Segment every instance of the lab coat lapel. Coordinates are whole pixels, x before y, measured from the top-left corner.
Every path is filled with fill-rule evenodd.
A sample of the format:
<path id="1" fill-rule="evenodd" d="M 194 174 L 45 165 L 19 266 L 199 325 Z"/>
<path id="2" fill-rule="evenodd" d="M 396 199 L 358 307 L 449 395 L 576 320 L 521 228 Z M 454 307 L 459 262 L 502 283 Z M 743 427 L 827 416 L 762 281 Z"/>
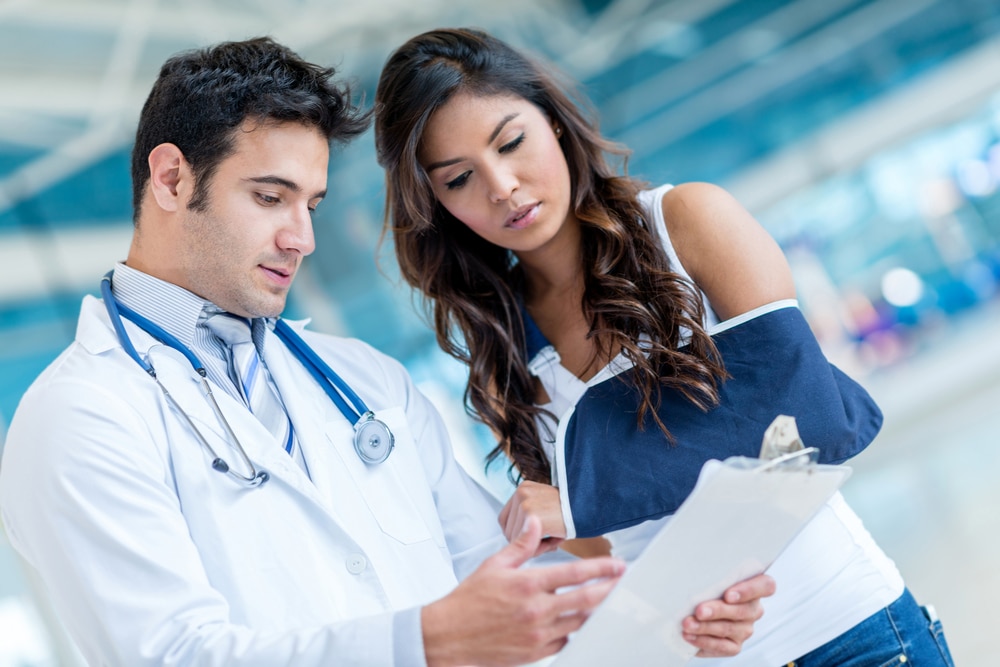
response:
<path id="1" fill-rule="evenodd" d="M 383 549 L 384 528 L 375 530 L 385 520 L 403 533 L 413 529 L 424 539 L 428 536 L 423 521 L 417 520 L 413 525 L 402 528 L 395 524 L 406 519 L 393 508 L 385 510 L 384 505 L 393 506 L 393 501 L 406 496 L 406 483 L 399 478 L 415 469 L 402 473 L 396 468 L 398 457 L 376 467 L 369 467 L 360 461 L 353 447 L 354 425 L 340 411 L 301 363 L 276 336 L 271 335 L 264 347 L 264 358 L 288 409 L 299 437 L 314 487 L 324 500 L 326 511 L 349 536 L 364 550 L 371 549 L 375 554 Z M 336 360 L 325 356 L 325 360 L 337 371 Z M 398 431 L 406 430 L 404 423 L 395 425 Z M 412 512 L 404 516 L 414 519 Z M 433 507 L 427 515 L 434 515 Z"/>
<path id="2" fill-rule="evenodd" d="M 264 348 L 264 360 L 278 388 L 284 404 L 290 416 L 309 471 L 312 484 L 324 500 L 328 511 L 336 514 L 335 488 L 338 483 L 337 474 L 331 467 L 332 460 L 326 435 L 330 421 L 340 421 L 352 433 L 351 426 L 300 362 L 277 336 L 270 332 Z"/>
<path id="3" fill-rule="evenodd" d="M 159 381 L 186 416 L 194 423 L 218 454 L 233 465 L 240 465 L 238 452 L 215 414 L 198 378 L 189 361 L 180 353 L 164 345 L 130 321 L 122 320 L 128 336 L 140 357 L 152 360 Z M 300 467 L 296 465 L 268 431 L 242 404 L 223 390 L 208 383 L 220 408 L 255 466 L 304 496 L 329 515 L 329 502 L 319 494 Z M 121 348 L 121 344 L 108 318 L 103 302 L 91 296 L 84 299 L 76 336 L 77 342 L 92 354 L 100 354 Z M 189 433 L 193 454 L 204 457 L 206 466 L 210 465 L 210 457 L 193 433 Z M 138 366 L 129 360 L 121 370 L 127 373 L 143 373 Z M 309 421 L 293 413 L 292 418 L 296 428 Z M 273 350 L 284 348 L 275 338 L 269 347 Z M 299 379 L 284 383 L 292 387 L 308 380 Z M 168 403 L 164 409 L 176 413 L 177 409 Z M 294 396 L 287 404 L 298 402 L 303 397 Z M 298 410 L 307 416 L 317 410 Z M 175 415 L 176 419 L 184 420 L 182 415 Z"/>
<path id="4" fill-rule="evenodd" d="M 153 344 L 146 350 L 157 371 L 157 377 L 180 407 L 194 423 L 218 454 L 233 466 L 243 467 L 238 451 L 226 432 L 223 423 L 215 414 L 196 374 L 183 354 L 149 339 Z M 316 495 L 303 471 L 294 464 L 264 425 L 252 415 L 242 402 L 238 401 L 222 389 L 208 382 L 213 395 L 230 426 L 256 468 L 266 470 L 271 477 L 281 480 L 316 501 Z"/>

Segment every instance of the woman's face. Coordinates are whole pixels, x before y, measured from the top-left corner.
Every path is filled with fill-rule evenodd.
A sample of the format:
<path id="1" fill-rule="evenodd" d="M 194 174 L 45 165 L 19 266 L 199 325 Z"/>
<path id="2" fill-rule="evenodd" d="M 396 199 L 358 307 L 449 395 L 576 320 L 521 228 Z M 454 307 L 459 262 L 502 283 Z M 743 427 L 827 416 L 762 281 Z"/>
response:
<path id="1" fill-rule="evenodd" d="M 433 113 L 425 129 L 418 158 L 429 177 L 435 196 L 448 211 L 483 239 L 523 256 L 542 248 L 568 226 L 571 191 L 569 170 L 554 127 L 547 115 L 530 102 L 515 96 L 480 96 L 461 92 Z"/>

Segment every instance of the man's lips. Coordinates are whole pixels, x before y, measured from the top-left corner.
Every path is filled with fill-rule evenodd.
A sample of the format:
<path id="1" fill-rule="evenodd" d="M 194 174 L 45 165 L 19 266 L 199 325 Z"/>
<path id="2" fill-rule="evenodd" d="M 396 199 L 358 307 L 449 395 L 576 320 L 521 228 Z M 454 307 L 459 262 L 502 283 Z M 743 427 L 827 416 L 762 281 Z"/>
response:
<path id="1" fill-rule="evenodd" d="M 262 270 L 274 280 L 278 282 L 285 283 L 289 282 L 294 274 L 295 269 L 278 266 L 269 266 L 261 264 L 263 265 L 259 265 Z"/>

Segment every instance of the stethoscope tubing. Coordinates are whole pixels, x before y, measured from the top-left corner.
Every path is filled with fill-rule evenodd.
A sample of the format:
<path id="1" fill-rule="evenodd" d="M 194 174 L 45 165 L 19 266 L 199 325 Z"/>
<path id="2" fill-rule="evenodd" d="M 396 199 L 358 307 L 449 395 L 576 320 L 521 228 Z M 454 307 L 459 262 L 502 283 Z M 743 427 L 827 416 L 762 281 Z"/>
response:
<path id="1" fill-rule="evenodd" d="M 251 460 L 219 407 L 207 379 L 207 373 L 200 361 L 189 349 L 173 336 L 154 323 L 121 304 L 114 298 L 111 288 L 112 272 L 108 272 L 101 280 L 102 296 L 113 327 L 125 352 L 154 380 L 171 406 L 183 419 L 195 434 L 201 445 L 205 447 L 212 456 L 211 467 L 220 472 L 228 474 L 240 483 L 253 487 L 259 486 L 269 478 L 267 471 L 258 471 Z M 234 469 L 220 456 L 159 379 L 153 365 L 139 355 L 125 330 L 123 316 L 132 321 L 162 343 L 182 353 L 197 372 L 200 387 L 214 413 L 223 426 L 228 436 L 236 445 L 237 453 L 250 472 L 249 477 Z"/>
<path id="2" fill-rule="evenodd" d="M 363 401 L 338 374 L 315 353 L 289 326 L 285 321 L 280 319 L 275 323 L 274 332 L 293 352 L 307 370 L 319 384 L 345 417 L 354 424 L 371 412 Z M 352 403 L 353 407 L 346 402 L 344 397 Z"/>
<path id="3" fill-rule="evenodd" d="M 258 486 L 269 479 L 269 474 L 262 470 L 258 471 L 219 406 L 208 382 L 205 367 L 193 352 L 179 340 L 161 327 L 120 303 L 114 297 L 111 286 L 113 271 L 109 271 L 101 280 L 101 292 L 112 325 L 124 351 L 157 383 L 171 407 L 180 414 L 212 457 L 211 467 L 250 487 Z M 128 319 L 163 344 L 183 354 L 196 372 L 201 390 L 250 474 L 245 475 L 235 470 L 218 454 L 191 419 L 160 381 L 153 365 L 138 354 L 125 329 L 123 318 Z M 383 462 L 395 446 L 392 432 L 382 421 L 378 420 L 364 402 L 339 375 L 314 352 L 284 321 L 279 319 L 275 325 L 275 332 L 354 427 L 354 449 L 365 463 L 374 464 Z M 377 428 L 377 435 L 369 439 L 369 448 L 374 448 L 375 454 L 370 453 L 362 441 L 362 433 L 371 427 Z M 380 447 L 380 436 L 386 439 L 386 447 Z"/>
<path id="4" fill-rule="evenodd" d="M 353 442 L 356 453 L 366 464 L 376 464 L 384 462 L 394 447 L 394 435 L 385 423 L 375 418 L 374 413 L 340 376 L 327 364 L 280 318 L 275 325 L 275 334 L 284 342 L 349 421 L 353 423 L 355 432 Z M 345 396 L 354 406 L 353 411 L 344 398 Z M 365 441 L 366 434 L 370 439 Z M 376 432 L 372 436 L 372 428 Z"/>

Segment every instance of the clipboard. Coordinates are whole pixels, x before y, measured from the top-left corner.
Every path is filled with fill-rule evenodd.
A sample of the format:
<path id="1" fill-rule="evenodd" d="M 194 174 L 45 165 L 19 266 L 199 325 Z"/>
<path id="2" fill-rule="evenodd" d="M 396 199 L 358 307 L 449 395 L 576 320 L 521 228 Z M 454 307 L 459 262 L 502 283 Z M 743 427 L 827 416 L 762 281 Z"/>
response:
<path id="1" fill-rule="evenodd" d="M 681 637 L 681 621 L 701 602 L 719 597 L 730 585 L 765 571 L 851 474 L 850 466 L 814 464 L 815 448 L 807 448 L 770 460 L 742 457 L 706 461 L 693 491 L 627 570 L 616 587 L 557 656 L 550 667 L 582 667 L 626 664 L 677 667 L 685 666 L 698 650 Z"/>

